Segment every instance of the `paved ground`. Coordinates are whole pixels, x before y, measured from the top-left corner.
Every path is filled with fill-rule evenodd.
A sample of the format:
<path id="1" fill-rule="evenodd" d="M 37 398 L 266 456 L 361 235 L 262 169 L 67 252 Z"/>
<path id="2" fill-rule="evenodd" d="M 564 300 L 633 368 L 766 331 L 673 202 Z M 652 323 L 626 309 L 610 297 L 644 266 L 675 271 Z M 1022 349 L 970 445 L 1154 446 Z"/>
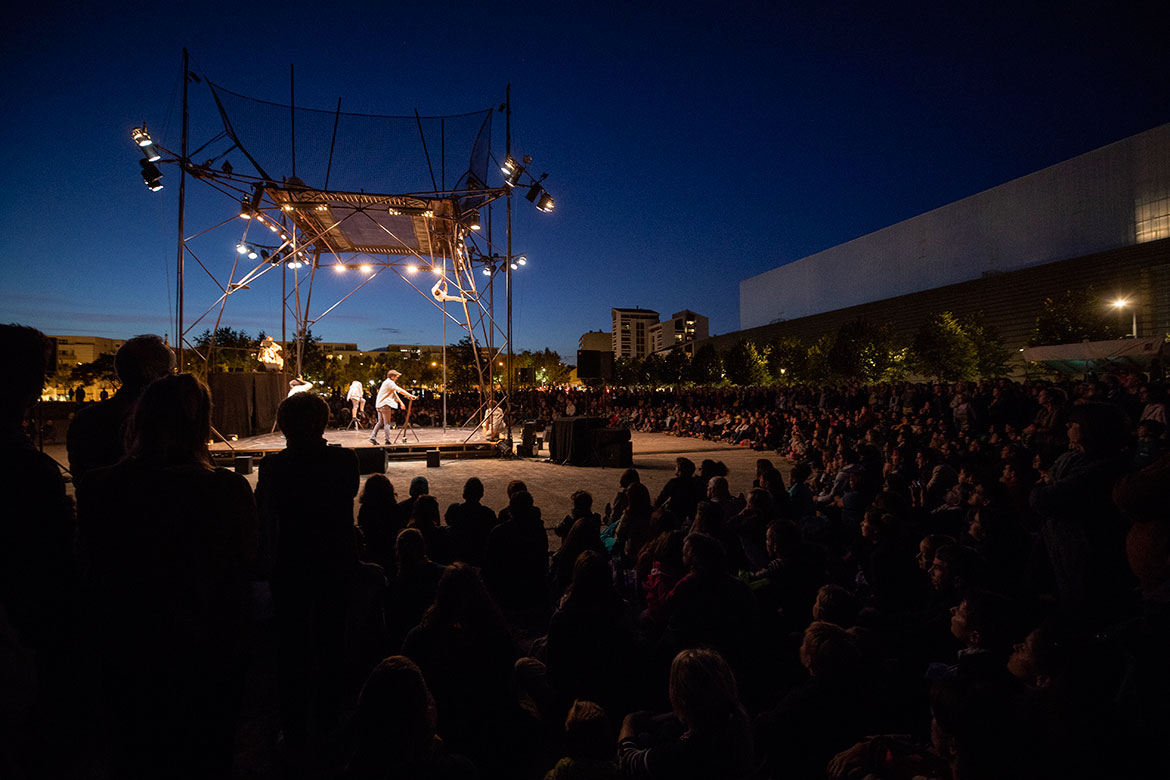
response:
<path id="1" fill-rule="evenodd" d="M 450 503 L 460 501 L 463 484 L 472 475 L 484 481 L 486 493 L 483 503 L 497 511 L 506 505 L 506 485 L 513 479 L 523 479 L 541 510 L 547 526 L 551 529 L 570 509 L 569 494 L 580 489 L 591 491 L 595 500 L 595 511 L 600 512 L 617 491 L 621 469 L 563 466 L 547 461 L 547 447 L 540 458 L 446 460 L 437 468 L 427 468 L 424 461 L 391 462 L 386 473 L 395 486 L 400 497 L 406 497 L 411 479 L 420 475 L 428 479 L 430 493 L 436 497 L 444 512 Z M 729 469 L 728 478 L 732 494 L 749 491 L 755 472 L 755 460 L 766 456 L 788 477 L 789 466 L 780 455 L 698 439 L 634 432 L 633 437 L 634 466 L 654 498 L 673 473 L 675 458 L 682 455 L 697 463 L 706 458 L 722 461 Z M 66 459 L 63 445 L 49 445 L 45 451 L 62 462 Z M 550 531 L 550 541 L 555 549 L 558 542 Z M 248 478 L 254 487 L 257 475 L 253 472 Z"/>

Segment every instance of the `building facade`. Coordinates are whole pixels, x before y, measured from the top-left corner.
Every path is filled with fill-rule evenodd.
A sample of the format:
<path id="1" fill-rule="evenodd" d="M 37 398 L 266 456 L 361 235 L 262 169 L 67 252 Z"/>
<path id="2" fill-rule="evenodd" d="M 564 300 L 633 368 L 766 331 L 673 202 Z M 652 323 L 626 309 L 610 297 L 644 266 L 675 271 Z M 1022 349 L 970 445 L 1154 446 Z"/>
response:
<path id="1" fill-rule="evenodd" d="M 922 323 L 938 312 L 949 311 L 958 316 L 979 316 L 1014 353 L 1027 343 L 1046 298 L 1056 298 L 1068 291 L 1093 290 L 1104 309 L 1112 299 L 1125 299 L 1133 306 L 1115 314 L 1126 331 L 1135 312 L 1139 335 L 1162 335 L 1170 331 L 1170 124 L 1164 125 L 741 282 L 741 330 L 708 340 L 722 350 L 745 338 L 763 344 L 782 337 L 795 337 L 807 344 L 853 320 L 892 325 L 899 336 L 908 340 Z"/>
<path id="2" fill-rule="evenodd" d="M 612 333 L 603 331 L 590 331 L 580 336 L 578 344 L 578 349 L 584 351 L 612 351 L 613 347 Z"/>
<path id="3" fill-rule="evenodd" d="M 1103 257 L 1116 250 L 1155 243 L 1170 237 L 1170 127 L 1169 123 L 769 271 L 740 282 L 741 330 L 800 319 L 1079 258 Z M 1147 309 L 1155 303 L 1147 296 L 1139 304 Z"/>
<path id="4" fill-rule="evenodd" d="M 654 351 L 652 328 L 659 324 L 659 312 L 634 308 L 611 308 L 612 324 L 611 338 L 612 350 L 615 358 L 643 358 Z"/>
<path id="5" fill-rule="evenodd" d="M 652 329 L 653 352 L 666 354 L 678 346 L 685 352 L 693 355 L 695 342 L 708 338 L 709 334 L 708 318 L 690 310 L 684 310 L 673 314 L 671 318 L 662 321 Z"/>

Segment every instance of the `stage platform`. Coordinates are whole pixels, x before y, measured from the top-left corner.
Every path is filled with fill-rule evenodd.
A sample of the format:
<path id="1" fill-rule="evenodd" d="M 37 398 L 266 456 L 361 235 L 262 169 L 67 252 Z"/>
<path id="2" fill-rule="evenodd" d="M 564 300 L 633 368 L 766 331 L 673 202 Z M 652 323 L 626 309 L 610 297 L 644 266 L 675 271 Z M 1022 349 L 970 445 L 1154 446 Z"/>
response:
<path id="1" fill-rule="evenodd" d="M 325 437 L 329 443 L 357 450 L 383 450 L 390 461 L 409 460 L 426 460 L 427 452 L 438 450 L 442 459 L 498 458 L 504 453 L 499 445 L 486 440 L 481 431 L 455 428 L 412 428 L 406 431 L 406 442 L 400 429 L 391 430 L 391 444 L 371 443 L 369 430 L 326 430 Z M 269 453 L 285 449 L 285 440 L 279 432 L 250 437 L 242 437 L 235 441 L 216 441 L 210 448 L 213 459 L 220 465 L 228 465 L 236 455 L 250 455 L 258 459 Z"/>

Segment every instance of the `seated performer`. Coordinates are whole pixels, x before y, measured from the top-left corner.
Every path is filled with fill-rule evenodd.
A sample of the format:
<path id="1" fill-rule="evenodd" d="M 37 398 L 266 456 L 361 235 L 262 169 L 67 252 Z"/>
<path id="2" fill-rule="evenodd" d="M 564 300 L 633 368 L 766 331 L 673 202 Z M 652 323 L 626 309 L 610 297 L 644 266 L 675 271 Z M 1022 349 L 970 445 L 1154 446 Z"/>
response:
<path id="1" fill-rule="evenodd" d="M 391 369 L 387 373 L 387 377 L 380 387 L 376 398 L 375 407 L 379 418 L 369 438 L 372 443 L 377 444 L 377 435 L 380 430 L 384 431 L 385 444 L 390 444 L 389 433 L 394 424 L 393 411 L 402 407 L 401 396 L 414 401 L 417 397 L 398 386 L 395 380 L 402 375 L 399 371 Z"/>
<path id="2" fill-rule="evenodd" d="M 495 441 L 499 439 L 506 429 L 504 413 L 495 400 L 489 400 L 484 415 L 482 426 L 482 430 L 486 439 L 490 441 Z"/>
<path id="3" fill-rule="evenodd" d="M 260 342 L 260 349 L 256 359 L 263 365 L 265 371 L 281 371 L 284 364 L 283 358 L 280 354 L 282 350 L 281 346 L 275 343 L 271 336 L 267 336 Z"/>
<path id="4" fill-rule="evenodd" d="M 359 419 L 365 403 L 363 386 L 360 380 L 354 380 L 349 387 L 346 397 L 352 408 L 351 417 L 357 427 L 360 427 Z"/>

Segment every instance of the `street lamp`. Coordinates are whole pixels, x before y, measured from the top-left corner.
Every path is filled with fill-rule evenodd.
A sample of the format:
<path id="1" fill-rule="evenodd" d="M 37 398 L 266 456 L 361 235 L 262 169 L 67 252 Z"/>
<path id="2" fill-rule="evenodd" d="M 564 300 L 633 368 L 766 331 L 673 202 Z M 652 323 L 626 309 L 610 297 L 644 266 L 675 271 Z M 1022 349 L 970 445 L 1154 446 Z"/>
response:
<path id="1" fill-rule="evenodd" d="M 1129 306 L 1132 310 L 1132 337 L 1136 339 L 1138 336 L 1136 306 L 1132 305 L 1129 299 L 1117 299 L 1111 303 L 1116 308 L 1121 309 Z"/>

